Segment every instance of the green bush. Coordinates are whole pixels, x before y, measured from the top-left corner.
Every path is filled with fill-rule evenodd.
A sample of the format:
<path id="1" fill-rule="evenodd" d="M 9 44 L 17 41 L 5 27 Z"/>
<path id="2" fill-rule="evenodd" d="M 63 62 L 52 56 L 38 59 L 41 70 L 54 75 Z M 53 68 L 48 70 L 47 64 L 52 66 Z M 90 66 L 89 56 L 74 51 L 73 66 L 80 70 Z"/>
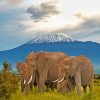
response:
<path id="1" fill-rule="evenodd" d="M 9 97 L 10 97 L 12 93 L 16 92 L 16 91 L 18 88 L 18 82 L 19 80 L 17 76 L 11 72 L 10 73 L 10 69 L 9 71 L 10 65 L 9 67 L 8 69 L 7 66 L 10 64 L 5 64 L 7 65 L 5 68 L 5 65 L 3 63 L 4 67 L 3 69 L 0 73 L 0 99 L 5 100 L 5 99 L 9 99 Z"/>

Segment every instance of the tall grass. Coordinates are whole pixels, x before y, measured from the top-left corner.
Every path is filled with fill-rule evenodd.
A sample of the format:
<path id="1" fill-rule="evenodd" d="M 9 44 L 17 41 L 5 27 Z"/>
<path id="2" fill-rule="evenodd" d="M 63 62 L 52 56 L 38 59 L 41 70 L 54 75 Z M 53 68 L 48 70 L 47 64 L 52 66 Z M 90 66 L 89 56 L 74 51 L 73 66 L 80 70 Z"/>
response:
<path id="1" fill-rule="evenodd" d="M 62 94 L 57 92 L 56 90 L 54 91 L 49 90 L 49 92 L 45 92 L 44 94 L 39 94 L 37 90 L 33 90 L 31 93 L 30 91 L 28 95 L 25 95 L 22 93 L 21 92 L 19 89 L 16 94 L 12 94 L 11 99 L 9 100 L 100 100 L 100 86 L 94 86 L 93 93 L 91 94 L 89 93 L 89 89 L 88 91 L 85 95 L 83 92 L 81 96 L 78 96 L 76 92 L 76 91 L 71 92 L 68 94 Z"/>

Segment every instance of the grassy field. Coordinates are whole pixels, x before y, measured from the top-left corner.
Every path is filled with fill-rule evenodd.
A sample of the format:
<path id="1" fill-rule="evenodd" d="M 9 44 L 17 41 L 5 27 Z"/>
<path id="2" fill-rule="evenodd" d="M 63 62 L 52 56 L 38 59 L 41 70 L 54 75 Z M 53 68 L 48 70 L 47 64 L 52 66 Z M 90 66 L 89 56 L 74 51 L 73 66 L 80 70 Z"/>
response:
<path id="1" fill-rule="evenodd" d="M 18 93 L 12 94 L 12 96 L 10 100 L 100 100 L 100 81 L 96 80 L 94 83 L 93 93 L 91 95 L 89 92 L 89 88 L 88 91 L 85 95 L 83 92 L 81 96 L 78 96 L 76 92 L 76 91 L 71 92 L 68 94 L 62 94 L 57 92 L 56 90 L 54 91 L 49 90 L 49 92 L 45 92 L 44 94 L 39 94 L 37 89 L 36 89 L 31 92 L 30 91 L 28 95 L 23 95 L 25 94 L 21 93 L 20 89 L 16 92 Z"/>
<path id="2" fill-rule="evenodd" d="M 55 91 L 48 90 L 50 91 L 43 93 L 45 94 L 39 94 L 38 89 L 33 89 L 33 91 L 29 91 L 28 95 L 26 95 L 23 93 L 21 93 L 20 87 L 19 83 L 18 85 L 20 78 L 19 80 L 19 76 L 14 73 L 13 73 L 9 71 L 10 67 L 8 68 L 9 67 L 4 67 L 2 71 L 0 73 L 0 100 L 9 100 L 7 99 L 12 100 L 100 100 L 100 77 L 99 77 L 100 75 L 95 75 L 94 85 L 93 92 L 91 95 L 89 92 L 89 88 L 88 91 L 85 95 L 83 92 L 81 96 L 78 96 L 76 92 L 76 91 L 71 92 L 67 94 L 68 93 L 62 94 L 63 93 L 58 93 L 55 89 Z"/>

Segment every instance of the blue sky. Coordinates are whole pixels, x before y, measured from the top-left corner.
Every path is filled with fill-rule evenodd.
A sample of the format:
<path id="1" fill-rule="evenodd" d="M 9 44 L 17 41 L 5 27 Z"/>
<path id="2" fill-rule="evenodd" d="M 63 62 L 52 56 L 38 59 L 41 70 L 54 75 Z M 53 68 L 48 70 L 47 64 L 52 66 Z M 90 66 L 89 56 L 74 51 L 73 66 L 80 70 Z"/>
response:
<path id="1" fill-rule="evenodd" d="M 46 33 L 47 32 L 61 32 L 65 33 L 71 37 L 71 38 L 83 41 L 92 41 L 100 43 L 100 8 L 99 3 L 100 5 L 100 0 L 55 0 L 0 0 L 0 50 L 6 50 L 14 48 L 19 46 L 25 43 L 31 39 L 34 35 L 39 33 L 42 32 Z"/>

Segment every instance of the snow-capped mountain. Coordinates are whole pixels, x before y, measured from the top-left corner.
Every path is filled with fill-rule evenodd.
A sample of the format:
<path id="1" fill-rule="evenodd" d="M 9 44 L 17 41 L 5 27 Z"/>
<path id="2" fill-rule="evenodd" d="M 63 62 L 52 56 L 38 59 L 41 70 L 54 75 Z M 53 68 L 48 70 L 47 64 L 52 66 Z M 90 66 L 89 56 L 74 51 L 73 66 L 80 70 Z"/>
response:
<path id="1" fill-rule="evenodd" d="M 72 42 L 74 40 L 66 34 L 64 33 L 38 33 L 36 34 L 35 34 L 31 41 L 28 42 L 29 44 L 34 43 L 43 43 L 56 42 L 64 42 L 64 41 L 68 42 Z"/>

